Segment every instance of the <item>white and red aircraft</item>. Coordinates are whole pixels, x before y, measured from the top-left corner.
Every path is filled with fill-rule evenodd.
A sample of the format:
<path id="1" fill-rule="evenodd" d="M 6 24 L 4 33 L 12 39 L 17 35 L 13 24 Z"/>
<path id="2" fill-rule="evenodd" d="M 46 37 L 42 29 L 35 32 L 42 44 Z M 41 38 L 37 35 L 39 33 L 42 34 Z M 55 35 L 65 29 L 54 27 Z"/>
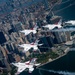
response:
<path id="1" fill-rule="evenodd" d="M 49 24 L 45 26 L 42 27 L 46 28 L 50 28 L 48 29 L 51 30 L 55 28 L 55 27 L 62 28 L 61 24 L 62 24 L 61 18 L 60 21 L 59 20 L 58 24 Z"/>
<path id="2" fill-rule="evenodd" d="M 11 63 L 18 68 L 17 71 L 16 75 L 17 74 L 19 74 L 25 70 L 28 69 L 29 73 L 32 73 L 33 69 L 34 71 L 34 66 L 36 66 L 36 67 L 40 65 L 41 63 L 36 64 L 35 61 L 36 63 L 37 58 L 33 58 L 32 60 L 22 63 L 21 62 L 15 63 Z"/>
<path id="3" fill-rule="evenodd" d="M 25 52 L 29 51 L 29 49 L 33 48 L 33 52 L 34 51 L 40 50 L 38 48 L 38 46 L 44 45 L 42 44 L 38 44 L 38 40 L 37 42 L 29 44 L 23 44 L 18 46 L 24 48 L 23 52 Z"/>
<path id="4" fill-rule="evenodd" d="M 64 23 L 75 25 L 75 20 L 71 20 Z"/>
<path id="5" fill-rule="evenodd" d="M 19 32 L 26 34 L 25 35 L 25 36 L 31 33 L 32 32 L 34 34 L 38 33 L 37 32 L 37 28 L 39 27 L 36 26 L 32 29 L 26 29 L 22 31 Z"/>

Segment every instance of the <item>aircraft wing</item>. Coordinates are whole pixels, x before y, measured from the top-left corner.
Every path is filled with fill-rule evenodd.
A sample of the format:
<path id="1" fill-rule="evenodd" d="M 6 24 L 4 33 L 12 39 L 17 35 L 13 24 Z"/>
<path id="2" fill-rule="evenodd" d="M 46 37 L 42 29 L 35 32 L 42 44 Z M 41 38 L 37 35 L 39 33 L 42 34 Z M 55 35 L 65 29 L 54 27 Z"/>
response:
<path id="1" fill-rule="evenodd" d="M 61 25 L 57 25 L 54 27 L 62 28 L 62 26 Z"/>
<path id="2" fill-rule="evenodd" d="M 42 46 L 44 44 L 38 44 L 38 46 Z"/>
<path id="3" fill-rule="evenodd" d="M 30 44 L 23 44 L 18 46 L 20 46 L 20 47 L 24 48 L 23 52 L 26 52 L 31 48 Z"/>
<path id="4" fill-rule="evenodd" d="M 18 68 L 17 71 L 16 75 L 17 74 L 19 74 L 26 69 L 25 64 L 23 63 L 17 62 L 19 63 L 11 63 Z"/>
<path id="5" fill-rule="evenodd" d="M 35 69 L 33 68 L 29 68 L 29 73 L 33 73 L 31 72 Z"/>
<path id="6" fill-rule="evenodd" d="M 22 30 L 24 31 L 20 31 L 20 32 L 25 34 L 26 35 L 27 35 L 32 32 L 30 31 L 32 30 Z"/>
<path id="7" fill-rule="evenodd" d="M 35 30 L 33 30 L 33 34 L 36 34 L 38 32 Z"/>
<path id="8" fill-rule="evenodd" d="M 31 47 L 24 47 L 23 53 L 24 52 L 30 51 L 28 50 L 31 49 Z"/>
<path id="9" fill-rule="evenodd" d="M 42 27 L 49 28 L 49 30 L 51 30 L 57 26 L 54 25 L 47 25 Z"/>
<path id="10" fill-rule="evenodd" d="M 24 66 L 20 66 L 17 71 L 18 74 L 19 72 L 19 74 L 25 70 L 27 68 Z"/>
<path id="11" fill-rule="evenodd" d="M 27 44 L 21 44 L 23 45 L 18 45 L 18 46 L 23 48 L 27 46 Z"/>
<path id="12" fill-rule="evenodd" d="M 37 63 L 39 64 L 35 64 L 33 65 L 38 66 L 42 63 Z"/>
<path id="13" fill-rule="evenodd" d="M 31 34 L 30 33 L 30 32 L 26 32 L 25 35 Z"/>
<path id="14" fill-rule="evenodd" d="M 10 63 L 16 67 L 18 67 L 18 63 Z"/>
<path id="15" fill-rule="evenodd" d="M 36 66 L 38 66 L 42 63 L 35 64 L 37 59 L 38 58 L 33 58 L 30 62 L 30 64 Z"/>
<path id="16" fill-rule="evenodd" d="M 30 61 L 26 61 L 25 64 L 28 65 L 29 65 Z"/>
<path id="17" fill-rule="evenodd" d="M 39 50 L 38 49 L 37 45 L 34 45 L 34 47 L 31 47 L 35 50 Z"/>
<path id="18" fill-rule="evenodd" d="M 50 28 L 49 27 L 48 25 L 46 25 L 42 27 L 46 28 Z"/>

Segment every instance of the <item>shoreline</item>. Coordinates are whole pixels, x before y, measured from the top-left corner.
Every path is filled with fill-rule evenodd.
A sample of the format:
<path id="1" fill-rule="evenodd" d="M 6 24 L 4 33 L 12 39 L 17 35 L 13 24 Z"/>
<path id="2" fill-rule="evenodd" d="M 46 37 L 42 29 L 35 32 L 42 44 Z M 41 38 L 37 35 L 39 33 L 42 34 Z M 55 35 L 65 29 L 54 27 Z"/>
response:
<path id="1" fill-rule="evenodd" d="M 42 64 L 37 67 L 38 70 L 39 68 L 39 67 L 43 66 L 56 60 L 66 55 L 70 50 L 71 49 L 65 50 L 65 53 L 62 55 L 61 55 L 58 57 L 52 60 Z"/>

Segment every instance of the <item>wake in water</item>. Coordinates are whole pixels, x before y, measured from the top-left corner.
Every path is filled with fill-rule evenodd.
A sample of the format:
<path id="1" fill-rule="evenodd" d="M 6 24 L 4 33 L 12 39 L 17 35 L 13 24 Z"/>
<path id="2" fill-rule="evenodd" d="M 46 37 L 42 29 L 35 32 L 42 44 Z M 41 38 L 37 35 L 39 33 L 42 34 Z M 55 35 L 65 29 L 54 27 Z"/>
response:
<path id="1" fill-rule="evenodd" d="M 75 72 L 71 72 L 65 71 L 59 71 L 49 70 L 49 72 L 58 73 L 58 74 L 69 75 L 75 75 Z"/>

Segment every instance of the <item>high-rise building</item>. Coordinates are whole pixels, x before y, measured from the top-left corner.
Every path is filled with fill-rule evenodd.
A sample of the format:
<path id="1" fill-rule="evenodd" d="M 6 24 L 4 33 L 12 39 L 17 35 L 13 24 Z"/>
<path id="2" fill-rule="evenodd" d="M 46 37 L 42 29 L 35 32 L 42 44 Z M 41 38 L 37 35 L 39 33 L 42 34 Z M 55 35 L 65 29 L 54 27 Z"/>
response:
<path id="1" fill-rule="evenodd" d="M 13 49 L 11 45 L 10 44 L 6 44 L 7 49 L 9 52 L 13 52 Z"/>
<path id="2" fill-rule="evenodd" d="M 30 29 L 33 29 L 34 26 L 33 21 L 34 20 L 29 20 L 29 25 Z"/>
<path id="3" fill-rule="evenodd" d="M 15 60 L 12 53 L 8 54 L 7 53 L 8 58 L 8 62 L 11 63 L 15 61 Z"/>
<path id="4" fill-rule="evenodd" d="M 65 42 L 66 42 L 66 37 L 64 32 L 53 32 L 53 34 L 55 38 L 54 37 L 54 42 L 55 44 L 59 44 Z"/>
<path id="5" fill-rule="evenodd" d="M 66 41 L 70 41 L 71 32 L 67 32 L 67 30 L 65 33 L 66 37 Z"/>
<path id="6" fill-rule="evenodd" d="M 10 66 L 7 60 L 7 57 L 5 55 L 3 50 L 1 51 L 0 49 L 0 67 L 5 68 L 7 68 L 8 71 L 11 70 Z M 1 49 L 2 49 L 2 48 L 1 47 Z"/>
<path id="7" fill-rule="evenodd" d="M 1 59 L 0 62 L 0 67 L 5 68 L 6 68 L 6 66 L 4 62 L 4 59 Z"/>
<path id="8" fill-rule="evenodd" d="M 17 32 L 23 30 L 22 25 L 23 24 L 19 23 L 15 25 L 15 29 Z"/>
<path id="9" fill-rule="evenodd" d="M 0 44 L 2 44 L 6 42 L 6 39 L 3 33 L 4 32 L 0 32 Z"/>
<path id="10" fill-rule="evenodd" d="M 42 26 L 42 20 L 38 19 L 37 20 L 37 25 L 40 29 Z"/>
<path id="11" fill-rule="evenodd" d="M 51 17 L 52 16 L 48 15 L 46 17 L 46 22 L 49 24 L 51 24 L 51 19 L 50 21 Z"/>
<path id="12" fill-rule="evenodd" d="M 49 36 L 46 37 L 46 38 L 49 45 L 49 47 L 53 47 L 54 43 L 53 39 L 54 41 L 53 37 Z"/>
<path id="13" fill-rule="evenodd" d="M 53 37 L 49 36 L 45 37 L 47 36 L 43 37 L 42 38 L 41 36 L 40 41 L 39 43 L 43 43 L 43 44 L 40 48 L 39 46 L 40 50 L 41 51 L 48 51 L 50 47 L 51 48 L 54 44 L 54 42 Z"/>

